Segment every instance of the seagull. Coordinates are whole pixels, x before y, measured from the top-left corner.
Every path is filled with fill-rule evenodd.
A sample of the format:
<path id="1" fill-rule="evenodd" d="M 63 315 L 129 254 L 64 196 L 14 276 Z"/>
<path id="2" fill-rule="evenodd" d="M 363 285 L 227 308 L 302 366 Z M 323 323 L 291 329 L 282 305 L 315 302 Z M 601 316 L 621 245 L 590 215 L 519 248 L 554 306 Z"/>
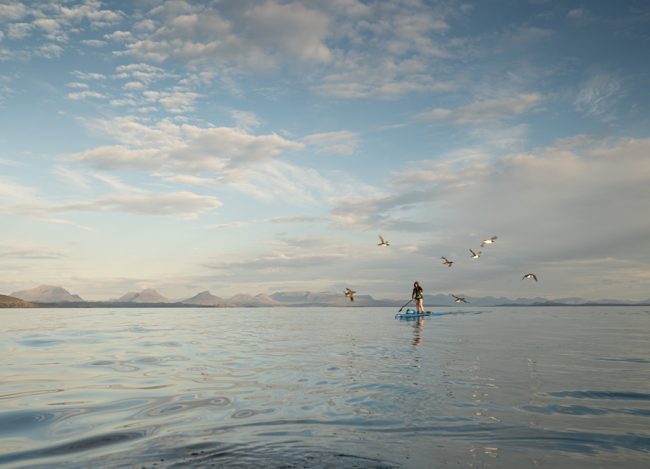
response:
<path id="1" fill-rule="evenodd" d="M 472 258 L 476 259 L 480 258 L 481 252 L 481 251 L 474 252 L 473 250 L 469 249 Z"/>
<path id="2" fill-rule="evenodd" d="M 464 297 L 460 297 L 452 294 L 451 297 L 452 295 L 455 299 L 454 302 L 459 303 L 469 303 Z"/>
<path id="3" fill-rule="evenodd" d="M 522 280 L 527 279 L 533 278 L 537 283 L 538 279 L 537 276 L 533 273 L 528 273 L 522 277 Z"/>
<path id="4" fill-rule="evenodd" d="M 390 243 L 384 239 L 380 234 L 379 236 L 379 241 L 378 246 L 387 247 L 391 244 Z"/>
<path id="5" fill-rule="evenodd" d="M 353 296 L 356 292 L 348 288 L 346 288 L 344 293 L 346 297 L 349 297 L 351 302 L 354 302 L 354 296 Z"/>
<path id="6" fill-rule="evenodd" d="M 493 236 L 489 238 L 482 241 L 480 245 L 481 247 L 485 247 L 485 245 L 491 244 L 495 242 L 497 238 L 497 236 Z"/>
<path id="7" fill-rule="evenodd" d="M 447 267 L 451 267 L 454 262 L 449 260 L 445 257 L 441 257 L 442 261 L 443 259 L 443 264 L 449 266 Z"/>

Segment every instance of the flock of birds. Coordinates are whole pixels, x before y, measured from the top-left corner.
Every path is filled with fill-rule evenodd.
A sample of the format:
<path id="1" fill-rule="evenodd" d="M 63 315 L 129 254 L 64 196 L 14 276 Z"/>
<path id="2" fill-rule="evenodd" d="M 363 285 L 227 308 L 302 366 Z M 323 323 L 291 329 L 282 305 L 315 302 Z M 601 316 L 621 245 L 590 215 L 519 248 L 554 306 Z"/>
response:
<path id="1" fill-rule="evenodd" d="M 482 248 L 495 243 L 498 238 L 497 236 L 492 236 L 481 241 L 480 246 Z M 354 302 L 354 297 L 355 291 L 347 287 L 344 291 L 345 296 L 350 299 L 351 302 Z M 376 244 L 380 247 L 389 247 L 390 243 L 381 235 L 379 235 L 379 242 Z M 473 259 L 479 259 L 482 253 L 480 250 L 475 251 L 469 248 L 470 256 Z M 469 303 L 464 297 L 451 294 L 451 295 L 456 303 Z M 527 273 L 522 278 L 522 280 L 529 279 L 533 279 L 536 283 L 538 280 L 537 275 L 533 273 Z M 442 258 L 443 264 L 450 268 L 455 262 L 443 256 Z"/>

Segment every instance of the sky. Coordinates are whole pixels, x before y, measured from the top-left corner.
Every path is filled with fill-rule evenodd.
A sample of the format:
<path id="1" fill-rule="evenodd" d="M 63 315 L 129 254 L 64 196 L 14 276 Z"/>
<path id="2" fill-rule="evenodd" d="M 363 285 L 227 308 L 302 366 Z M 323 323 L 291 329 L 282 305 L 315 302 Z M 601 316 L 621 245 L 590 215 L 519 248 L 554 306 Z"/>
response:
<path id="1" fill-rule="evenodd" d="M 415 279 L 430 293 L 517 297 L 649 299 L 650 293 L 650 4 L 645 1 L 458 0 L 330 1 L 235 0 L 41 1 L 0 0 L 0 292 L 5 294 L 43 284 L 60 285 L 88 300 L 113 298 L 149 287 L 170 298 L 186 298 L 206 289 L 219 296 L 295 290 L 342 291 L 346 287 L 379 298 L 409 298 Z M 479 249 L 480 240 L 497 235 L 496 243 Z M 391 243 L 388 248 L 376 246 L 380 234 Z M 469 249 L 483 251 L 480 259 L 471 259 Z M 455 262 L 451 269 L 442 264 L 441 255 Z M 531 271 L 540 281 L 521 280 Z"/>

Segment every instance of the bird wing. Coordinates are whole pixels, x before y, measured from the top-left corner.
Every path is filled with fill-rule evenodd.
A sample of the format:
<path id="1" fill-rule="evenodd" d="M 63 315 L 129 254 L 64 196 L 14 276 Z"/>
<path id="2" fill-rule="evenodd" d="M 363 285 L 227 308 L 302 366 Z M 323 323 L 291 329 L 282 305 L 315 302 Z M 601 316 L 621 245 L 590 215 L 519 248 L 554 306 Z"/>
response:
<path id="1" fill-rule="evenodd" d="M 476 255 L 474 251 L 470 249 L 469 250 L 472 255 Z"/>
<path id="2" fill-rule="evenodd" d="M 385 243 L 385 240 L 384 239 L 380 234 L 379 237 L 380 243 L 383 243 L 381 244 Z"/>

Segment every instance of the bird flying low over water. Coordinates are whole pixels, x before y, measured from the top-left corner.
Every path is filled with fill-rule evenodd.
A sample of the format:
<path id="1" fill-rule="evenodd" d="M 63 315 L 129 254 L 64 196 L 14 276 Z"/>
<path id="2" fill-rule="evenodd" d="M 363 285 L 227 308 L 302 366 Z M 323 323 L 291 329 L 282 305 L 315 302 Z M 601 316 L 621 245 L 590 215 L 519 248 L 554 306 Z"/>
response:
<path id="1" fill-rule="evenodd" d="M 460 297 L 452 294 L 451 297 L 452 295 L 455 299 L 454 302 L 459 303 L 469 303 L 464 297 Z"/>
<path id="2" fill-rule="evenodd" d="M 386 247 L 390 246 L 390 243 L 384 239 L 380 234 L 379 237 L 379 241 L 378 246 L 381 246 Z"/>
<path id="3" fill-rule="evenodd" d="M 497 240 L 497 236 L 493 236 L 491 237 L 486 239 L 481 242 L 480 247 L 485 247 L 485 245 L 491 244 L 495 242 Z"/>
<path id="4" fill-rule="evenodd" d="M 354 302 L 354 295 L 356 292 L 348 288 L 346 288 L 344 293 L 346 297 L 349 297 L 351 302 Z"/>
<path id="5" fill-rule="evenodd" d="M 482 251 L 477 251 L 475 252 L 471 249 L 469 249 L 469 250 L 471 254 L 471 258 L 477 259 L 480 258 L 481 252 Z"/>
<path id="6" fill-rule="evenodd" d="M 537 283 L 538 279 L 537 276 L 533 273 L 528 273 L 522 277 L 522 280 L 527 279 L 533 278 Z"/>
<path id="7" fill-rule="evenodd" d="M 451 267 L 454 262 L 449 260 L 445 257 L 441 257 L 442 261 L 443 259 L 443 264 L 449 266 L 447 267 Z"/>

